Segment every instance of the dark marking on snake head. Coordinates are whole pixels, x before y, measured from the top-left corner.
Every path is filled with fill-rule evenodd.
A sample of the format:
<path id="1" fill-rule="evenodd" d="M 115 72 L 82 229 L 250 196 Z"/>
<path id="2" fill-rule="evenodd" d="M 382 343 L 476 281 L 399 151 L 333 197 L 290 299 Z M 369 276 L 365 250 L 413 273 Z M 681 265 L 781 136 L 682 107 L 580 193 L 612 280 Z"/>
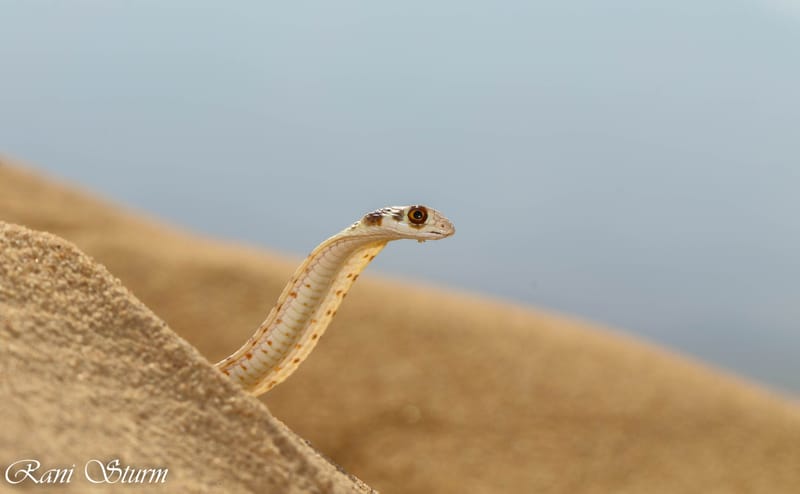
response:
<path id="1" fill-rule="evenodd" d="M 363 223 L 368 226 L 381 226 L 383 218 L 383 214 L 380 210 L 366 214 L 363 218 Z"/>

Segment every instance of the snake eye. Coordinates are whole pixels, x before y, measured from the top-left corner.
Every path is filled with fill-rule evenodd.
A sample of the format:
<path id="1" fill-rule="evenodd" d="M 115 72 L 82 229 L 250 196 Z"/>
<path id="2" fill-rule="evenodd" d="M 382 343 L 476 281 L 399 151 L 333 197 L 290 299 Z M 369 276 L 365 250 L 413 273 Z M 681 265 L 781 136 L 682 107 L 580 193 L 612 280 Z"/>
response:
<path id="1" fill-rule="evenodd" d="M 419 225 L 424 224 L 428 217 L 427 209 L 421 206 L 415 206 L 410 208 L 407 215 L 410 222 L 415 225 Z"/>

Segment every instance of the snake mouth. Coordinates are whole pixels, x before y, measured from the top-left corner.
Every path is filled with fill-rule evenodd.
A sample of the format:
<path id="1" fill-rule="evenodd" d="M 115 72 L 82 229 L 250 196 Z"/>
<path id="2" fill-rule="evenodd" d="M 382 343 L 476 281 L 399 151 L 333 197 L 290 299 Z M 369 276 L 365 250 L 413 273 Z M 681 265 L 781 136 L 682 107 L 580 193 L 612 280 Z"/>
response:
<path id="1" fill-rule="evenodd" d="M 434 236 L 438 237 L 443 238 L 450 236 L 455 232 L 453 231 L 445 231 L 433 230 L 429 232 L 429 233 Z"/>
<path id="2" fill-rule="evenodd" d="M 418 237 L 417 240 L 419 243 L 423 243 L 427 240 L 437 240 L 441 238 L 445 238 L 448 236 L 446 233 L 439 231 L 427 231 L 425 237 Z"/>

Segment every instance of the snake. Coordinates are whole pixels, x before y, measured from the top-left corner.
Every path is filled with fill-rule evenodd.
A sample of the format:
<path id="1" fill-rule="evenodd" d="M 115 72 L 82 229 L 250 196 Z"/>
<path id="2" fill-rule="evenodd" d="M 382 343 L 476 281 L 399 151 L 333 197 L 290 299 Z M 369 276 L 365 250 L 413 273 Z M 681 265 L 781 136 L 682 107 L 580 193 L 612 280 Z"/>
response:
<path id="1" fill-rule="evenodd" d="M 256 396 L 267 392 L 288 378 L 309 355 L 332 320 L 346 295 L 362 271 L 391 240 L 412 239 L 421 242 L 449 237 L 455 233 L 453 223 L 441 213 L 424 205 L 385 207 L 369 213 L 342 231 L 319 244 L 298 267 L 284 288 L 275 305 L 255 332 L 238 350 L 215 365 L 217 369 L 239 384 L 250 394 Z"/>

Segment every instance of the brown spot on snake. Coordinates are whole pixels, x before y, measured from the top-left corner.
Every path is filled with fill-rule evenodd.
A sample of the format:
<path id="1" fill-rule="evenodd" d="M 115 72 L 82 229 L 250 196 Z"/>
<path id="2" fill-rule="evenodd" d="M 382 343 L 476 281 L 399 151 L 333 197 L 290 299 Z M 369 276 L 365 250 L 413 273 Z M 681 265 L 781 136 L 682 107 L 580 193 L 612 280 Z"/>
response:
<path id="1" fill-rule="evenodd" d="M 372 226 L 381 226 L 383 218 L 383 213 L 380 211 L 375 211 L 364 216 L 362 220 L 365 225 Z"/>

